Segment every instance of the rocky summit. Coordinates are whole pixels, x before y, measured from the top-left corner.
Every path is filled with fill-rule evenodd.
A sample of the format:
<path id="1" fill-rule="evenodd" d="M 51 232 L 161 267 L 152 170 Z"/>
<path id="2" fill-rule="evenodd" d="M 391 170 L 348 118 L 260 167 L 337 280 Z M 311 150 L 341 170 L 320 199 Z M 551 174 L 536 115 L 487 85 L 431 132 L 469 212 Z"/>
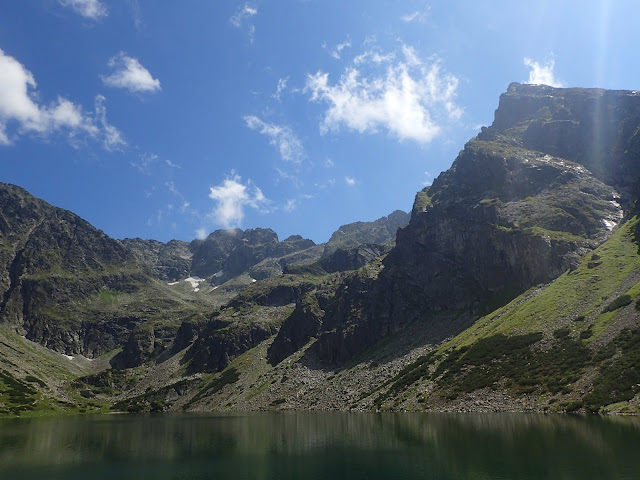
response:
<path id="1" fill-rule="evenodd" d="M 317 409 L 477 411 L 565 411 L 639 413 L 640 407 L 640 272 L 638 204 L 640 188 L 640 96 L 637 92 L 511 84 L 500 98 L 494 122 L 466 144 L 449 169 L 416 195 L 410 214 L 398 211 L 375 221 L 340 226 L 325 245 L 295 235 L 281 241 L 271 229 L 220 230 L 193 242 L 112 239 L 71 213 L 49 205 L 16 186 L 0 184 L 0 413 L 7 414 L 118 411 Z"/>

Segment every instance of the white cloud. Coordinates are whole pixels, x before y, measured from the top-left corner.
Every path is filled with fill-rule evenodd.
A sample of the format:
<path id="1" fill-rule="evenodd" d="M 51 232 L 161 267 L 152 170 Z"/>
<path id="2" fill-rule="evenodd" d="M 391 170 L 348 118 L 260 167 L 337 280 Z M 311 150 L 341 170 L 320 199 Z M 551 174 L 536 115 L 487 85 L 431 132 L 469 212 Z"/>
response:
<path id="1" fill-rule="evenodd" d="M 326 158 L 325 162 L 324 163 L 325 167 L 330 168 L 335 166 L 335 165 L 334 161 L 330 158 Z"/>
<path id="2" fill-rule="evenodd" d="M 421 23 L 425 23 L 427 19 L 429 8 L 426 12 L 417 10 L 411 13 L 401 16 L 400 18 L 403 22 L 408 23 L 416 22 Z"/>
<path id="3" fill-rule="evenodd" d="M 207 230 L 203 227 L 204 228 L 200 228 L 195 231 L 196 237 L 197 238 L 201 240 L 204 240 L 207 236 Z"/>
<path id="4" fill-rule="evenodd" d="M 184 196 L 177 188 L 174 181 L 166 181 L 165 186 L 170 193 L 177 197 L 180 201 L 180 205 L 179 209 L 181 213 L 188 213 L 192 215 L 197 215 L 197 211 L 191 210 L 191 202 L 187 201 Z"/>
<path id="5" fill-rule="evenodd" d="M 255 16 L 258 12 L 257 8 L 252 7 L 248 4 L 246 4 L 238 10 L 230 19 L 230 22 L 236 27 L 240 28 L 245 19 Z"/>
<path id="6" fill-rule="evenodd" d="M 351 43 L 349 39 L 346 40 L 346 41 L 337 45 L 335 49 L 330 52 L 330 55 L 334 58 L 340 60 L 341 58 L 342 51 L 346 48 L 351 47 Z"/>
<path id="7" fill-rule="evenodd" d="M 369 63 L 379 64 L 391 62 L 395 57 L 395 53 L 383 54 L 375 50 L 369 50 L 355 57 L 353 62 L 355 65 L 359 65 Z"/>
<path id="8" fill-rule="evenodd" d="M 294 199 L 289 199 L 288 201 L 287 199 L 285 206 L 284 205 L 284 210 L 288 212 L 295 210 L 297 206 L 297 201 Z"/>
<path id="9" fill-rule="evenodd" d="M 140 155 L 137 160 L 130 161 L 130 165 L 138 170 L 142 173 L 146 175 L 150 175 L 151 171 L 150 167 L 155 163 L 158 158 L 158 156 L 154 154 L 148 153 L 144 153 Z"/>
<path id="10" fill-rule="evenodd" d="M 238 28 L 242 28 L 244 21 L 258 14 L 257 8 L 253 7 L 247 3 L 237 11 L 230 19 L 231 24 Z M 248 28 L 249 40 L 252 45 L 254 41 L 256 28 L 254 24 L 250 24 Z"/>
<path id="11" fill-rule="evenodd" d="M 216 202 L 216 206 L 209 216 L 217 224 L 229 228 L 240 226 L 244 217 L 245 208 L 263 209 L 269 202 L 260 189 L 250 180 L 245 184 L 242 183 L 242 178 L 233 170 L 220 185 L 210 188 L 209 197 Z"/>
<path id="12" fill-rule="evenodd" d="M 310 93 L 310 101 L 329 104 L 320 127 L 322 133 L 339 130 L 343 126 L 361 133 L 376 133 L 383 127 L 401 140 L 409 139 L 420 143 L 428 143 L 441 132 L 442 124 L 460 119 L 463 110 L 454 103 L 458 80 L 453 74 L 443 73 L 438 60 L 422 61 L 412 47 L 402 46 L 403 60 L 396 59 L 396 55 L 385 55 L 372 51 L 356 57 L 353 65 L 348 66 L 337 83 L 331 84 L 327 73 L 320 72 L 308 76 L 304 92 Z"/>
<path id="13" fill-rule="evenodd" d="M 96 20 L 102 17 L 106 17 L 108 15 L 108 11 L 105 5 L 99 0 L 59 0 L 59 3 L 63 6 L 72 8 L 77 13 L 84 17 Z"/>
<path id="14" fill-rule="evenodd" d="M 81 134 L 96 138 L 102 138 L 106 148 L 116 144 L 122 145 L 126 144 L 118 130 L 107 122 L 103 96 L 96 96 L 94 117 L 83 111 L 82 107 L 60 96 L 47 106 L 37 103 L 35 90 L 37 86 L 34 75 L 18 61 L 0 49 L 0 144 L 9 145 L 22 134 L 31 133 L 46 136 L 64 129 L 72 142 L 76 142 L 76 137 Z M 8 131 L 12 126 L 13 134 Z"/>
<path id="15" fill-rule="evenodd" d="M 350 186 L 354 186 L 356 183 L 356 179 L 352 177 L 346 176 L 344 178 L 346 184 Z"/>
<path id="16" fill-rule="evenodd" d="M 256 116 L 245 116 L 244 119 L 246 123 L 247 127 L 269 137 L 270 144 L 277 148 L 283 160 L 294 163 L 300 163 L 304 156 L 304 149 L 302 143 L 288 126 L 282 126 L 265 122 Z"/>
<path id="17" fill-rule="evenodd" d="M 101 77 L 104 84 L 111 87 L 122 88 L 126 89 L 133 93 L 138 92 L 155 92 L 161 90 L 161 85 L 159 80 L 153 78 L 151 74 L 146 68 L 142 66 L 138 60 L 125 54 L 124 52 L 120 52 L 108 61 L 108 66 L 114 71 L 109 75 Z"/>
<path id="18" fill-rule="evenodd" d="M 177 189 L 174 181 L 168 181 L 166 182 L 165 183 L 165 187 L 173 194 L 178 196 L 182 198 L 182 195 Z"/>
<path id="19" fill-rule="evenodd" d="M 166 159 L 165 162 L 166 165 L 171 168 L 177 168 L 177 169 L 181 168 L 181 166 L 175 163 L 168 159 Z"/>
<path id="20" fill-rule="evenodd" d="M 100 130 L 102 133 L 103 147 L 109 151 L 116 151 L 120 150 L 128 144 L 124 139 L 120 131 L 114 126 L 108 123 L 106 116 L 105 97 L 101 95 L 97 95 L 95 99 L 95 112 L 96 120 L 100 126 Z"/>
<path id="21" fill-rule="evenodd" d="M 291 182 L 296 188 L 300 188 L 303 184 L 299 177 L 294 173 L 283 170 L 279 167 L 275 167 L 275 170 L 278 175 L 275 182 L 277 184 L 282 180 L 287 180 Z"/>
<path id="22" fill-rule="evenodd" d="M 287 87 L 287 83 L 289 79 L 289 77 L 284 77 L 286 78 L 280 78 L 278 81 L 277 88 L 276 92 L 272 95 L 272 98 L 274 98 L 280 101 L 281 95 L 285 90 Z"/>
<path id="23" fill-rule="evenodd" d="M 561 87 L 563 86 L 561 82 L 555 78 L 554 71 L 555 60 L 551 60 L 544 64 L 539 63 L 529 58 L 525 57 L 523 60 L 525 66 L 530 67 L 529 78 L 526 83 L 533 84 L 542 84 L 554 87 Z"/>

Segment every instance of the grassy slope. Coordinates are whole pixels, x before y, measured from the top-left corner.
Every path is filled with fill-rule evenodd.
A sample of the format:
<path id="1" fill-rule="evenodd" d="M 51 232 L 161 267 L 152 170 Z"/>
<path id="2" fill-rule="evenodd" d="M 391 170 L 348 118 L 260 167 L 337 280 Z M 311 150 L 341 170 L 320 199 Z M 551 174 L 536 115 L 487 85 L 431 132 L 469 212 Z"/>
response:
<path id="1" fill-rule="evenodd" d="M 375 404 L 379 408 L 393 408 L 407 401 L 408 408 L 471 409 L 478 398 L 487 398 L 489 406 L 502 393 L 502 403 L 494 406 L 499 409 L 517 408 L 558 411 L 584 410 L 629 413 L 640 412 L 640 289 L 640 257 L 635 232 L 639 222 L 635 217 L 621 227 L 600 247 L 583 259 L 577 270 L 566 273 L 548 285 L 535 287 L 503 307 L 480 319 L 471 327 L 403 369 L 381 389 Z M 514 399 L 520 402 L 514 407 Z"/>
<path id="2" fill-rule="evenodd" d="M 115 352 L 91 361 L 80 357 L 72 359 L 47 349 L 40 345 L 25 339 L 6 326 L 0 326 L 0 415 L 36 416 L 58 414 L 72 414 L 104 411 L 107 405 L 103 402 L 91 401 L 81 396 L 78 391 L 70 387 L 70 382 L 77 377 L 106 368 L 109 359 Z"/>
<path id="3" fill-rule="evenodd" d="M 614 318 L 616 312 L 603 312 L 607 304 L 617 296 L 627 293 L 634 298 L 640 296 L 640 286 L 638 282 L 640 271 L 640 259 L 634 233 L 638 220 L 635 218 L 621 227 L 602 245 L 591 254 L 586 256 L 575 271 L 566 273 L 548 285 L 535 287 L 503 307 L 480 319 L 471 327 L 440 348 L 442 350 L 453 347 L 458 348 L 472 343 L 479 339 L 498 334 L 510 335 L 542 331 L 548 332 L 552 329 L 567 326 L 572 332 L 579 332 L 591 325 L 594 329 L 594 335 L 589 338 L 593 341 L 603 334 Z"/>
<path id="4" fill-rule="evenodd" d="M 353 366 L 338 371 L 322 370 L 302 360 L 304 350 L 273 368 L 266 361 L 266 349 L 271 339 L 237 357 L 223 372 L 183 378 L 184 366 L 177 358 L 172 368 L 166 362 L 128 373 L 138 385 L 122 398 L 121 410 L 152 409 L 224 410 L 233 409 L 330 408 L 437 410 L 481 409 L 469 399 L 485 399 L 486 408 L 509 410 L 524 409 L 560 411 L 584 410 L 640 413 L 638 392 L 634 385 L 640 384 L 640 310 L 640 258 L 634 232 L 640 222 L 635 218 L 620 227 L 603 245 L 583 259 L 579 267 L 549 284 L 535 287 L 501 308 L 478 320 L 473 326 L 427 353 L 433 347 L 419 343 L 420 332 L 410 336 L 415 345 L 402 335 L 389 339 L 389 346 L 380 345 Z M 22 409 L 24 415 L 107 410 L 115 392 L 131 380 L 127 375 L 121 379 L 96 373 L 107 367 L 107 363 L 70 361 L 3 329 L 4 344 L 0 343 L 0 364 L 19 384 L 0 378 L 0 405 L 31 404 L 35 410 Z M 93 309 L 115 313 L 141 309 L 153 319 L 172 322 L 171 306 L 180 311 L 197 294 L 156 283 L 153 289 L 158 301 L 171 288 L 176 305 L 157 304 L 152 313 L 136 295 L 104 291 L 92 302 Z M 252 305 L 237 321 L 256 316 L 280 322 L 292 307 L 260 307 Z M 93 394 L 85 398 L 75 379 L 91 374 L 98 386 L 84 385 Z M 407 351 L 406 355 L 373 361 L 386 348 L 391 351 Z M 24 365 L 20 359 L 28 352 L 40 360 Z M 26 400 L 19 395 L 25 386 L 33 390 Z M 44 388 L 28 376 L 48 382 Z M 167 373 L 154 381 L 155 370 Z M 250 290 L 259 290 L 262 286 L 256 282 Z M 95 380 L 104 377 L 108 387 Z M 77 408 L 63 402 L 74 402 Z"/>

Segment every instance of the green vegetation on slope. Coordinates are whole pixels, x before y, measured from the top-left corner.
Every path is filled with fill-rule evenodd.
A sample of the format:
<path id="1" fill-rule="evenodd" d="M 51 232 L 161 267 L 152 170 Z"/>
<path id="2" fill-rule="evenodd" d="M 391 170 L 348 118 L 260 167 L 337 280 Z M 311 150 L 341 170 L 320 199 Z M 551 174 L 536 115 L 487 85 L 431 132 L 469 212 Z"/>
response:
<path id="1" fill-rule="evenodd" d="M 576 270 L 566 273 L 547 286 L 534 287 L 505 306 L 478 320 L 474 325 L 427 355 L 420 357 L 378 388 L 380 393 L 373 404 L 379 409 L 392 398 L 406 397 L 406 391 L 417 382 L 432 386 L 434 392 L 449 401 L 480 389 L 502 390 L 517 398 L 527 394 L 543 400 L 550 409 L 571 411 L 583 408 L 590 412 L 607 411 L 614 404 L 622 408 L 640 392 L 640 332 L 638 318 L 640 314 L 640 259 L 635 231 L 639 223 L 635 217 L 620 228 L 603 244 L 591 254 L 587 255 Z"/>
<path id="2" fill-rule="evenodd" d="M 640 258 L 634 230 L 639 221 L 635 217 L 612 234 L 610 238 L 591 254 L 583 258 L 577 269 L 564 274 L 546 287 L 535 288 L 515 299 L 507 305 L 480 319 L 471 327 L 444 346 L 441 350 L 470 344 L 479 339 L 498 334 L 510 335 L 552 330 L 567 320 L 581 318 L 592 320 L 597 325 L 599 320 L 606 321 L 606 312 L 600 312 L 599 307 L 628 281 L 633 282 L 626 288 L 630 290 L 637 282 L 630 279 L 640 272 Z M 587 328 L 586 322 L 573 322 L 570 326 L 571 331 L 577 331 Z"/>

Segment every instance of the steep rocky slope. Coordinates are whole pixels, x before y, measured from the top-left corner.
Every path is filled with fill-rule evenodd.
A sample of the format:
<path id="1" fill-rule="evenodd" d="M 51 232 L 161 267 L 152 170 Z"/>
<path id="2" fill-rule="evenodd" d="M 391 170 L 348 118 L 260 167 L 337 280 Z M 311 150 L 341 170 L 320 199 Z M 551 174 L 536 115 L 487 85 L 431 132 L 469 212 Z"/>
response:
<path id="1" fill-rule="evenodd" d="M 153 331 L 155 324 L 157 348 L 172 339 L 180 318 L 209 308 L 207 300 L 171 291 L 162 283 L 153 279 L 149 270 L 120 242 L 110 238 L 71 212 L 54 207 L 13 185 L 0 184 L 0 296 L 0 323 L 9 325 L 27 338 L 55 351 L 71 355 L 81 354 L 91 359 L 114 349 L 126 346 L 133 332 L 140 328 Z"/>
<path id="2" fill-rule="evenodd" d="M 409 223 L 410 215 L 400 210 L 397 210 L 386 216 L 371 222 L 356 222 L 340 226 L 331 236 L 324 248 L 324 257 L 339 249 L 346 249 L 367 243 L 380 245 L 391 244 L 395 242 L 396 234 L 397 230 L 405 226 Z"/>
<path id="3" fill-rule="evenodd" d="M 640 272 L 638 204 L 640 172 L 640 96 L 636 92 L 571 89 L 512 84 L 500 100 L 494 123 L 466 144 L 450 168 L 416 196 L 408 226 L 405 215 L 397 212 L 375 222 L 363 222 L 341 227 L 326 245 L 312 245 L 298 236 L 280 242 L 270 229 L 211 233 L 204 241 L 163 245 L 141 240 L 113 241 L 71 216 L 11 188 L 0 249 L 7 272 L 2 281 L 5 342 L 0 344 L 0 359 L 5 369 L 0 382 L 0 404 L 5 392 L 26 391 L 35 408 L 59 407 L 70 399 L 91 410 L 110 409 L 125 411 L 288 409 L 497 410 L 640 412 L 640 306 Z M 49 382 L 51 368 L 33 367 L 23 360 L 30 339 L 64 353 L 99 357 L 116 369 L 91 368 L 79 363 L 63 366 L 64 378 Z M 189 282 L 167 285 L 186 273 L 206 277 L 218 287 L 200 290 Z M 61 363 L 37 348 L 38 362 Z M 73 278 L 73 295 L 64 285 Z M 83 391 L 82 400 L 68 392 Z M 105 354 L 108 346 L 123 348 Z M 30 377 L 43 378 L 44 387 Z"/>
<path id="4" fill-rule="evenodd" d="M 415 321 L 427 321 L 431 314 L 446 311 L 466 311 L 472 319 L 504 303 L 535 284 L 549 281 L 577 265 L 581 257 L 604 241 L 623 217 L 625 209 L 634 206 L 638 184 L 636 134 L 640 121 L 640 96 L 633 92 L 607 92 L 599 90 L 568 89 L 512 84 L 501 98 L 494 124 L 468 143 L 450 168 L 416 196 L 409 226 L 399 230 L 396 244 L 384 261 L 379 275 L 364 286 L 357 284 L 342 289 L 324 312 L 327 328 L 319 327 L 317 349 L 326 362 L 344 362 L 385 336 Z M 576 125 L 572 140 L 582 145 L 577 151 L 560 149 L 559 136 L 537 134 L 540 129 L 552 131 L 558 121 Z M 450 335 L 467 326 L 467 322 L 451 323 Z M 588 168 L 602 164 L 616 165 L 604 173 L 604 168 L 593 172 Z M 593 145 L 599 155 L 583 145 Z M 601 112 L 603 117 L 594 119 L 595 112 Z"/>
<path id="5" fill-rule="evenodd" d="M 188 242 L 174 240 L 164 243 L 154 240 L 148 240 L 137 238 L 131 239 L 127 238 L 122 240 L 122 244 L 131 251 L 138 261 L 148 266 L 155 277 L 166 282 L 173 282 L 181 280 L 190 276 L 193 253 Z"/>
<path id="6" fill-rule="evenodd" d="M 370 222 L 358 222 L 340 226 L 326 244 L 317 245 L 311 240 L 294 234 L 281 242 L 274 230 L 261 228 L 243 230 L 239 229 L 216 230 L 202 240 L 196 239 L 190 243 L 174 240 L 165 244 L 154 240 L 125 239 L 121 242 L 133 252 L 136 259 L 150 268 L 155 277 L 168 282 L 175 282 L 191 276 L 203 278 L 217 286 L 247 272 L 252 278 L 258 280 L 281 275 L 292 268 L 311 264 L 321 259 L 326 259 L 339 251 L 336 261 L 329 259 L 324 262 L 333 272 L 342 269 L 341 262 L 351 263 L 351 268 L 356 268 L 388 249 L 394 244 L 397 230 L 409 224 L 409 217 L 407 213 L 397 210 L 389 215 Z M 369 246 L 355 251 L 364 244 Z"/>
<path id="7" fill-rule="evenodd" d="M 2 262 L 0 318 L 2 337 L 0 352 L 0 411 L 6 393 L 9 405 L 14 397 L 22 399 L 6 411 L 70 410 L 102 408 L 109 400 L 94 401 L 95 394 L 80 398 L 74 394 L 73 373 L 86 372 L 89 360 L 105 358 L 91 365 L 123 370 L 140 369 L 144 372 L 177 356 L 188 365 L 187 372 L 193 373 L 222 370 L 236 357 L 276 333 L 284 319 L 290 315 L 297 298 L 328 274 L 320 267 L 319 275 L 281 275 L 289 265 L 317 265 L 324 247 L 296 235 L 279 242 L 276 233 L 269 229 L 215 231 L 205 241 L 163 243 L 151 240 L 133 239 L 113 240 L 70 212 L 52 206 L 16 186 L 0 184 L 0 258 Z M 332 271 L 357 268 L 387 247 L 367 245 L 351 255 L 339 249 L 329 259 Z M 117 388 L 131 388 L 141 380 L 143 374 L 113 374 L 102 371 L 85 390 L 116 393 Z M 195 274 L 194 270 L 211 280 L 178 281 Z M 384 236 L 360 233 L 360 240 L 390 239 Z M 38 344 L 50 350 L 51 354 L 33 356 L 28 352 L 38 352 Z M 50 376 L 57 369 L 64 373 L 64 382 Z M 385 218 L 375 224 L 382 229 L 386 223 Z M 238 298 L 222 309 L 218 309 L 240 294 Z M 42 361 L 56 367 L 42 368 Z M 153 373 L 152 379 L 166 377 Z M 209 287 L 209 281 L 221 287 Z M 362 222 L 365 231 L 370 224 Z"/>

